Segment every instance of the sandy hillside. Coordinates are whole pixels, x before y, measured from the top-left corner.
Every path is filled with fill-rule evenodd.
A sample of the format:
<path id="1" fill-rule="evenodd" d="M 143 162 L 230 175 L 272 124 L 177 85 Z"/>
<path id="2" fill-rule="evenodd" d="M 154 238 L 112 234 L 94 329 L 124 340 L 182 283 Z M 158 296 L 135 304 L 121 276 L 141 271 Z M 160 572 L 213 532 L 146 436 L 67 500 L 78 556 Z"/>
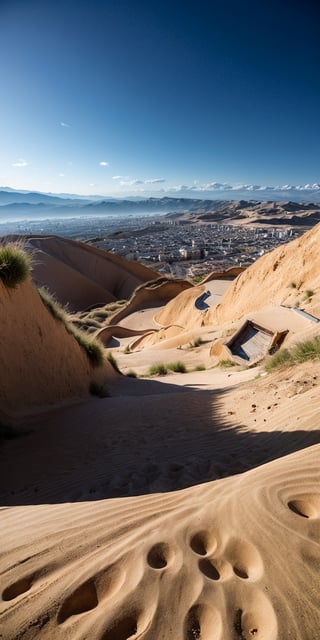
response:
<path id="1" fill-rule="evenodd" d="M 266 372 L 263 366 L 217 368 L 210 355 L 212 344 L 231 335 L 249 313 L 257 321 L 288 332 L 285 344 L 289 347 L 306 338 L 319 337 L 319 324 L 306 316 L 279 305 L 314 288 L 305 305 L 317 314 L 319 226 L 301 239 L 266 256 L 225 287 L 219 278 L 199 287 L 180 288 L 172 300 L 154 299 L 152 292 L 143 293 L 143 308 L 128 308 L 115 325 L 101 328 L 106 353 L 111 352 L 122 370 L 144 374 L 144 379 L 117 375 L 109 363 L 101 368 L 101 377 L 88 364 L 87 356 L 64 327 L 50 315 L 30 280 L 10 292 L 1 285 L 1 352 L 3 376 L 0 388 L 0 419 L 20 409 L 13 439 L 0 432 L 0 636 L 6 640 L 60 639 L 86 640 L 317 640 L 320 623 L 320 460 L 319 397 L 320 358 Z M 179 360 L 186 364 L 188 371 L 152 378 L 147 371 L 152 364 Z M 108 393 L 104 398 L 87 394 L 92 372 Z M 208 311 L 202 308 L 202 295 L 209 285 L 217 298 Z M 296 286 L 288 288 L 289 275 Z"/>
<path id="2" fill-rule="evenodd" d="M 113 368 L 107 363 L 100 367 L 93 367 L 86 352 L 66 329 L 63 323 L 51 315 L 33 284 L 30 280 L 14 289 L 7 289 L 0 280 L 0 359 L 2 372 L 0 390 L 0 405 L 2 413 L 11 417 L 18 416 L 23 417 L 24 411 L 50 405 L 66 399 L 81 397 L 88 394 L 90 383 L 96 381 L 102 383 L 113 379 L 115 375 Z"/>
<path id="3" fill-rule="evenodd" d="M 72 312 L 97 304 L 101 304 L 120 299 L 129 298 L 137 286 L 160 276 L 157 272 L 136 262 L 126 260 L 120 257 L 96 248 L 88 244 L 60 237 L 51 236 L 47 237 L 29 237 L 26 241 L 26 247 L 32 251 L 33 259 L 33 277 L 38 287 L 46 285 L 63 305 L 67 305 Z"/>
<path id="4" fill-rule="evenodd" d="M 319 555 L 320 498 L 319 491 L 319 445 L 268 464 L 242 475 L 187 489 L 181 492 L 106 501 L 20 507 L 5 510 L 2 514 L 2 599 L 0 606 L 3 633 L 8 640 L 20 638 L 98 638 L 102 640 L 125 640 L 137 638 L 172 640 L 192 640 L 196 638 L 211 640 L 273 640 L 285 638 L 296 640 L 316 638 L 320 622 Z"/>
<path id="5" fill-rule="evenodd" d="M 320 254 L 319 250 L 320 236 L 320 223 L 299 238 L 263 256 L 241 274 L 231 285 L 224 295 L 218 307 L 211 309 L 208 323 L 220 323 L 232 318 L 239 318 L 250 311 L 257 311 L 267 305 L 276 305 L 283 304 L 294 307 L 298 306 L 310 313 L 320 317 Z"/>

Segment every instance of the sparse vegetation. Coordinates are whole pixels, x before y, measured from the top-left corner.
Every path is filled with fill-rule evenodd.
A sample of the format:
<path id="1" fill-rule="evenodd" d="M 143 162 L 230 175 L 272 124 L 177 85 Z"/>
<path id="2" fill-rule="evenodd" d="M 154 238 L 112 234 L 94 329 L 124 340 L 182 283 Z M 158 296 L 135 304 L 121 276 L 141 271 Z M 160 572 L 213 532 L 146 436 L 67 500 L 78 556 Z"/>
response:
<path id="1" fill-rule="evenodd" d="M 290 283 L 290 287 L 294 289 L 298 288 L 297 287 L 297 285 L 295 281 L 293 281 Z"/>
<path id="2" fill-rule="evenodd" d="M 201 283 L 203 281 L 204 277 L 205 276 L 199 275 L 201 276 L 196 276 L 193 278 L 193 282 L 195 285 Z"/>
<path id="3" fill-rule="evenodd" d="M 219 366 L 223 368 L 229 368 L 235 366 L 235 362 L 234 362 L 231 360 L 225 359 L 223 359 L 219 361 Z"/>
<path id="4" fill-rule="evenodd" d="M 155 375 L 162 376 L 166 375 L 168 371 L 166 365 L 162 364 L 158 364 L 151 366 L 149 369 L 148 375 L 153 376 L 157 376 Z"/>
<path id="5" fill-rule="evenodd" d="M 320 359 L 320 336 L 316 336 L 315 338 L 299 343 L 289 350 L 287 349 L 281 349 L 265 363 L 265 370 L 269 372 L 280 367 L 287 367 L 295 364 L 302 363 L 308 360 Z"/>
<path id="6" fill-rule="evenodd" d="M 66 311 L 52 295 L 49 291 L 44 288 L 41 288 L 37 290 L 43 302 L 54 318 L 62 322 L 69 333 L 74 336 L 79 345 L 85 350 L 88 358 L 94 367 L 102 365 L 104 360 L 103 349 L 98 342 L 80 331 L 73 325 L 69 319 Z"/>
<path id="7" fill-rule="evenodd" d="M 313 297 L 314 293 L 312 290 L 307 290 L 305 293 L 305 299 L 308 300 L 312 297 Z"/>
<path id="8" fill-rule="evenodd" d="M 186 373 L 187 369 L 185 365 L 181 360 L 176 362 L 170 363 L 166 365 L 162 363 L 159 363 L 150 367 L 147 375 L 153 376 L 158 375 L 160 376 L 167 375 L 168 371 L 171 371 L 179 373 Z"/>
<path id="9" fill-rule="evenodd" d="M 320 359 L 320 336 L 317 336 L 313 339 L 304 341 L 304 342 L 297 344 L 293 350 L 293 357 L 295 362 L 304 362 L 308 360 Z"/>
<path id="10" fill-rule="evenodd" d="M 91 394 L 97 397 L 102 398 L 110 397 L 110 393 L 108 389 L 105 387 L 94 382 L 93 381 L 90 385 L 89 390 Z"/>
<path id="11" fill-rule="evenodd" d="M 128 300 L 118 300 L 99 307 L 95 307 L 84 311 L 73 314 L 72 321 L 76 326 L 82 330 L 88 331 L 89 333 L 101 328 L 112 321 L 112 317 L 118 312 L 127 304 Z"/>
<path id="12" fill-rule="evenodd" d="M 290 366 L 293 362 L 292 355 L 288 349 L 281 349 L 265 363 L 265 370 L 269 372 L 279 367 L 286 366 Z"/>
<path id="13" fill-rule="evenodd" d="M 67 316 L 67 312 L 48 290 L 44 287 L 38 288 L 38 292 L 43 302 L 50 312 L 53 317 L 65 323 L 68 322 Z"/>
<path id="14" fill-rule="evenodd" d="M 78 343 L 86 352 L 87 356 L 94 367 L 101 366 L 104 360 L 103 350 L 99 343 L 93 339 L 89 338 L 85 335 L 73 329 L 72 324 L 70 332 L 67 325 L 66 329 L 74 336 Z"/>
<path id="15" fill-rule="evenodd" d="M 197 365 L 194 370 L 197 371 L 203 371 L 207 368 L 203 365 Z"/>
<path id="16" fill-rule="evenodd" d="M 186 373 L 187 371 L 185 364 L 181 361 L 176 361 L 178 362 L 169 363 L 167 366 L 168 370 L 175 372 L 182 373 Z"/>
<path id="17" fill-rule="evenodd" d="M 121 373 L 120 369 L 119 368 L 116 360 L 112 352 L 108 352 L 107 357 L 108 362 L 110 363 L 115 370 L 116 372 Z"/>
<path id="18" fill-rule="evenodd" d="M 8 288 L 15 288 L 26 280 L 30 271 L 30 259 L 26 252 L 17 244 L 9 244 L 0 247 L 0 278 L 5 286 Z"/>

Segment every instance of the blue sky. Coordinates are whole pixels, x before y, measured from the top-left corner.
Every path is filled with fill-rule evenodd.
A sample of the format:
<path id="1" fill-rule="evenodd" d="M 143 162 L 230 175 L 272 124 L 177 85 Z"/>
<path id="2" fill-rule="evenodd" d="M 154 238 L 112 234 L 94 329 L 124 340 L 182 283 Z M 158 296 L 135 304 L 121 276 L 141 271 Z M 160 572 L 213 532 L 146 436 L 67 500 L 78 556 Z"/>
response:
<path id="1" fill-rule="evenodd" d="M 320 47 L 319 42 L 320 6 L 316 0 L 277 0 L 192 0 L 171 1 L 137 0 L 55 0 L 0 0 L 1 111 L 0 130 L 0 185 L 16 188 L 68 193 L 114 195 L 184 195 L 210 197 L 236 197 L 241 194 L 260 199 L 267 194 L 301 194 L 311 199 L 320 182 Z"/>

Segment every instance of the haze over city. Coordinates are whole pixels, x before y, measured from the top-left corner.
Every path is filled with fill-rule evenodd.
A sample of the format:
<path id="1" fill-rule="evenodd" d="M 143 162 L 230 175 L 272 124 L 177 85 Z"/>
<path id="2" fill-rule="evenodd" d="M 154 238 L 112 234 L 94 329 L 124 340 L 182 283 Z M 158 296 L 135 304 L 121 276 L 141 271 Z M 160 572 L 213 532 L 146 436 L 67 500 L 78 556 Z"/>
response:
<path id="1" fill-rule="evenodd" d="M 320 9 L 315 2 L 283 2 L 191 1 L 163 3 L 141 0 L 48 2 L 15 0 L 0 2 L 0 52 L 2 61 L 2 96 L 0 183 L 3 187 L 49 192 L 122 197 L 176 195 L 212 198 L 298 199 L 314 200 L 320 192 L 319 157 L 319 57 L 318 30 Z"/>

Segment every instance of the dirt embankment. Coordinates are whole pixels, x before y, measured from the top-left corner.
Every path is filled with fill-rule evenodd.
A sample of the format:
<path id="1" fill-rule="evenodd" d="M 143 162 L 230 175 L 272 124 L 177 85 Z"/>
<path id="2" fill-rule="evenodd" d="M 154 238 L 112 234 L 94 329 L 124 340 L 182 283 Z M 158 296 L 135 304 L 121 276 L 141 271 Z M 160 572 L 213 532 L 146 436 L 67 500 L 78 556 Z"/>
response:
<path id="1" fill-rule="evenodd" d="M 0 365 L 2 373 L 0 391 L 0 409 L 3 414 L 10 416 L 30 408 L 55 403 L 68 398 L 82 396 L 88 394 L 90 382 L 114 377 L 115 373 L 108 362 L 94 370 L 85 351 L 71 334 L 67 331 L 63 322 L 53 317 L 42 301 L 30 278 L 26 283 L 20 285 L 15 289 L 8 290 L 0 281 Z"/>
<path id="2" fill-rule="evenodd" d="M 320 224 L 299 238 L 263 256 L 241 274 L 230 286 L 222 298 L 221 303 L 209 311 L 208 320 L 213 324 L 218 324 L 238 318 L 251 311 L 257 311 L 267 305 L 272 306 L 283 304 L 304 309 L 309 313 L 320 317 Z"/>

